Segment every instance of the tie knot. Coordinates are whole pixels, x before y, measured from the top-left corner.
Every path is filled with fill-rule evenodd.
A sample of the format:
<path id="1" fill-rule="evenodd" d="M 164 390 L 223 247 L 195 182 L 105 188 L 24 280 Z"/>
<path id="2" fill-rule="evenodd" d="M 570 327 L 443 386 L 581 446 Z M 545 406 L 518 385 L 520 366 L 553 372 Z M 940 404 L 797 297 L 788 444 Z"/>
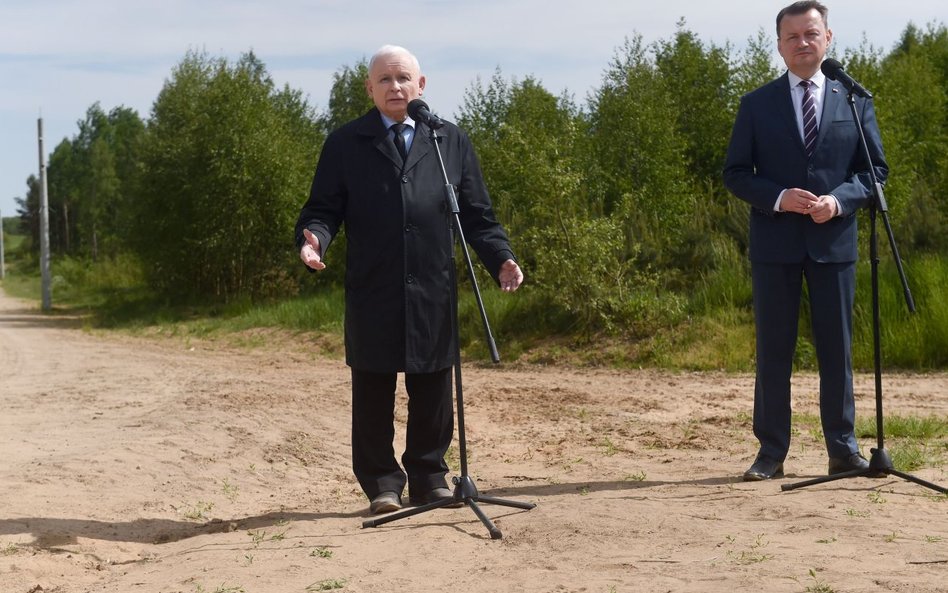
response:
<path id="1" fill-rule="evenodd" d="M 397 135 L 402 134 L 407 126 L 407 124 L 401 123 L 394 123 L 390 129 Z"/>
<path id="2" fill-rule="evenodd" d="M 809 89 L 809 87 L 814 84 L 809 80 L 801 80 L 799 84 L 799 85 L 805 89 Z"/>

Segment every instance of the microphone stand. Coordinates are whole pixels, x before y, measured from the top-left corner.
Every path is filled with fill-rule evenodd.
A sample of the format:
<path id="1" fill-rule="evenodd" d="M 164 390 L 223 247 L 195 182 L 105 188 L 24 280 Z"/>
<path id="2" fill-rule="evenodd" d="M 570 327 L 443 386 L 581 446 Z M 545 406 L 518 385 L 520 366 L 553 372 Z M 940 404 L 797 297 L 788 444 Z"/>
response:
<path id="1" fill-rule="evenodd" d="M 453 498 L 448 498 L 363 522 L 363 528 L 379 526 L 393 521 L 460 503 L 467 505 L 487 528 L 492 539 L 502 539 L 502 533 L 478 506 L 479 502 L 529 510 L 537 505 L 480 495 L 468 471 L 461 368 L 458 311 L 458 299 L 454 243 L 455 232 L 465 258 L 467 269 L 486 334 L 486 339 L 493 363 L 500 363 L 499 354 L 490 327 L 486 312 L 477 283 L 472 262 L 460 222 L 458 204 L 454 186 L 449 182 L 435 129 L 429 125 L 430 138 L 436 153 L 445 184 L 444 191 L 448 211 L 452 218 L 451 246 L 451 265 L 450 269 L 452 328 L 454 335 L 455 358 L 454 365 L 460 460 L 460 475 L 453 478 L 454 489 Z"/>
<path id="2" fill-rule="evenodd" d="M 880 318 L 878 268 L 879 261 L 877 227 L 877 212 L 881 214 L 898 272 L 900 277 L 907 306 L 911 313 L 916 313 L 915 305 L 906 278 L 887 214 L 888 210 L 881 185 L 877 180 L 863 130 L 856 107 L 852 89 L 848 94 L 848 101 L 858 132 L 860 141 L 869 170 L 872 187 L 872 196 L 869 203 L 870 233 L 871 282 L 872 298 L 875 393 L 877 447 L 872 449 L 868 468 L 849 471 L 790 484 L 781 484 L 781 490 L 786 491 L 847 478 L 866 476 L 871 477 L 880 477 L 893 475 L 948 495 L 948 489 L 896 469 L 884 445 L 882 398 Z"/>

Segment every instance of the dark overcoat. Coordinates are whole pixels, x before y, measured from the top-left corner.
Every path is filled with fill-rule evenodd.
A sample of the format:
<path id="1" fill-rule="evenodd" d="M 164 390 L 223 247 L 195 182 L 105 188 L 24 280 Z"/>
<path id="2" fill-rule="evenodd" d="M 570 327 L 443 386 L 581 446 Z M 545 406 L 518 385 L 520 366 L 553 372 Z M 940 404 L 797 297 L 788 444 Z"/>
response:
<path id="1" fill-rule="evenodd" d="M 317 164 L 309 198 L 301 211 L 296 227 L 296 248 L 302 248 L 304 227 L 318 236 L 323 258 L 337 232 L 344 223 L 347 241 L 345 339 L 347 365 L 361 371 L 426 373 L 450 367 L 454 361 L 454 340 L 451 321 L 452 218 L 446 205 L 444 180 L 427 125 L 418 122 L 407 160 L 404 164 L 376 108 L 329 134 Z M 473 147 L 465 133 L 449 122 L 436 133 L 449 180 L 457 189 L 461 223 L 466 239 L 495 280 L 504 261 L 514 258 L 507 236 L 495 217 Z"/>

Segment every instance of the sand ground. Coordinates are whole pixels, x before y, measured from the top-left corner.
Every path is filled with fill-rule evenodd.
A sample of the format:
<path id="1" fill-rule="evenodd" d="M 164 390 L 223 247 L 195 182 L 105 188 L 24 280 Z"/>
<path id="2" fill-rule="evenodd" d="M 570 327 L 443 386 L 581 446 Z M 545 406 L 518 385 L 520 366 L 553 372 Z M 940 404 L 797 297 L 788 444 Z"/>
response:
<path id="1" fill-rule="evenodd" d="M 738 479 L 757 451 L 750 427 L 752 375 L 596 370 L 515 365 L 463 367 L 469 472 L 482 494 L 538 504 L 528 511 L 486 504 L 481 507 L 504 533 L 494 541 L 470 508 L 442 509 L 363 530 L 367 504 L 349 468 L 349 375 L 342 361 L 321 356 L 303 340 L 274 335 L 263 348 L 159 336 L 136 337 L 82 329 L 82 321 L 40 315 L 33 304 L 0 296 L 0 593 L 74 592 L 249 593 L 331 591 L 373 593 L 455 590 L 470 592 L 842 592 L 884 591 L 920 593 L 948 592 L 948 497 L 896 477 L 855 478 L 783 493 L 779 486 L 825 473 L 826 453 L 814 426 L 799 421 L 783 481 L 746 484 Z M 886 414 L 948 416 L 948 374 L 891 374 L 884 381 Z M 809 373 L 794 378 L 795 412 L 816 415 L 817 377 Z M 948 452 L 943 443 L 933 445 L 941 462 L 912 474 L 948 486 Z M 873 377 L 857 376 L 857 413 L 874 415 Z M 404 432 L 404 394 L 399 394 L 398 439 Z"/>

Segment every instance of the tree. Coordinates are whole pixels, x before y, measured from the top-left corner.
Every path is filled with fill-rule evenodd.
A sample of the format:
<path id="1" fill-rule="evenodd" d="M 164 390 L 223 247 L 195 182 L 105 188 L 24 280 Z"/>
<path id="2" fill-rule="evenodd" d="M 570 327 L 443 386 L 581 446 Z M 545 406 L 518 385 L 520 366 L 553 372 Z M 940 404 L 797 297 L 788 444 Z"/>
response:
<path id="1" fill-rule="evenodd" d="M 688 148 L 687 140 L 678 129 L 678 108 L 666 81 L 648 58 L 640 36 L 624 43 L 605 72 L 602 85 L 590 99 L 591 140 L 597 165 L 596 178 L 601 180 L 605 213 L 615 217 L 626 230 L 629 253 L 640 250 L 645 262 L 658 262 L 671 245 L 679 243 L 686 218 L 693 212 L 696 192 L 684 158 Z"/>
<path id="2" fill-rule="evenodd" d="M 231 65 L 228 60 L 190 51 L 177 67 L 155 101 L 148 127 L 140 203 L 136 205 L 137 238 L 134 249 L 149 263 L 147 270 L 151 283 L 169 297 L 228 300 L 241 296 L 258 297 L 289 293 L 297 289 L 292 273 L 299 267 L 289 242 L 296 214 L 308 189 L 316 154 L 323 140 L 312 110 L 299 92 L 287 87 L 277 90 L 263 63 L 250 52 Z"/>
<path id="3" fill-rule="evenodd" d="M 677 129 L 685 142 L 684 153 L 689 170 L 699 180 L 719 180 L 735 113 L 734 103 L 728 93 L 731 74 L 729 62 L 729 49 L 713 46 L 705 47 L 695 33 L 686 29 L 684 20 L 680 20 L 677 32 L 671 41 L 659 41 L 655 48 L 655 63 L 657 74 L 662 78 L 669 97 L 677 111 Z"/>
<path id="4" fill-rule="evenodd" d="M 365 82 L 368 77 L 368 64 L 364 57 L 353 66 L 345 65 L 333 75 L 333 82 L 331 86 L 327 112 L 319 118 L 324 131 L 328 133 L 346 123 L 361 116 L 375 105 L 366 91 Z"/>

